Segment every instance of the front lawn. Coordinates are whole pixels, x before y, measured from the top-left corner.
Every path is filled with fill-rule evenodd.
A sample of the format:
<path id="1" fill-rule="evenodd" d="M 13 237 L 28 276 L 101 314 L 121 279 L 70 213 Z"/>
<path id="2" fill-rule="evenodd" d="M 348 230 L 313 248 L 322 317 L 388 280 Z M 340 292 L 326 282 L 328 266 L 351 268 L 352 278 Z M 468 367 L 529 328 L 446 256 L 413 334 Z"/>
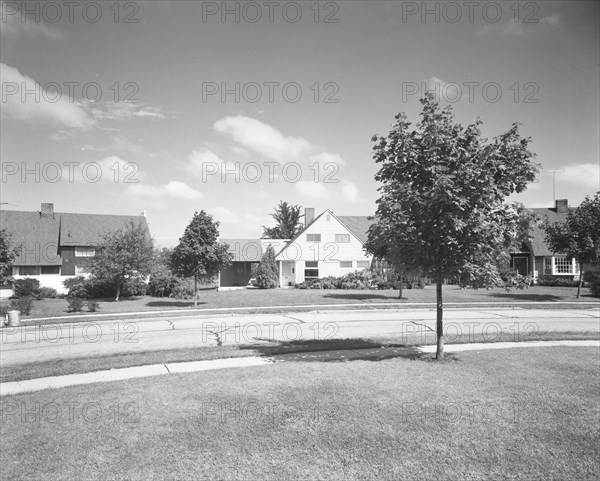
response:
<path id="1" fill-rule="evenodd" d="M 253 307 L 257 311 L 264 310 L 265 306 L 284 306 L 285 311 L 303 305 L 327 305 L 358 304 L 368 307 L 376 304 L 419 303 L 435 303 L 435 286 L 428 286 L 423 289 L 403 290 L 403 300 L 398 299 L 398 291 L 388 290 L 323 290 L 277 289 L 270 290 L 252 289 L 231 290 L 218 292 L 214 290 L 200 291 L 197 309 L 233 309 L 241 307 Z M 524 290 L 514 290 L 507 292 L 503 289 L 479 290 L 461 289 L 453 285 L 444 286 L 444 302 L 449 306 L 456 302 L 463 306 L 470 303 L 553 302 L 567 301 L 572 302 L 600 302 L 598 298 L 591 297 L 588 288 L 583 288 L 581 299 L 576 299 L 576 288 L 534 286 Z M 142 311 L 189 310 L 193 307 L 193 301 L 145 296 L 144 297 L 130 298 L 117 302 L 111 299 L 100 299 L 100 313 L 104 314 Z M 46 317 L 87 315 L 86 309 L 81 313 L 67 313 L 68 305 L 66 299 L 47 299 L 33 302 L 32 313 L 23 319 Z"/>
<path id="2" fill-rule="evenodd" d="M 595 348 L 540 348 L 461 353 L 457 360 L 440 363 L 399 358 L 377 362 L 362 361 L 327 363 L 285 362 L 269 366 L 164 376 L 2 397 L 1 445 L 3 478 L 9 479 L 95 479 L 318 480 L 425 480 L 533 479 L 588 480 L 600 478 L 600 450 L 598 352 Z"/>

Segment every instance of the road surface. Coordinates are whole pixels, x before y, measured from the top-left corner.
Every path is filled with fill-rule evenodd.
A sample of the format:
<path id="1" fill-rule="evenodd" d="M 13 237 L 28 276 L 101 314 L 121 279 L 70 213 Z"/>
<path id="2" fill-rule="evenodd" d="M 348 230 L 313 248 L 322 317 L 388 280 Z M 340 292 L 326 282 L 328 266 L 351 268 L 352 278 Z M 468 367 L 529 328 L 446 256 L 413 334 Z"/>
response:
<path id="1" fill-rule="evenodd" d="M 0 366 L 16 365 L 34 362 L 49 362 L 53 360 L 105 356 L 116 354 L 183 348 L 198 348 L 222 345 L 247 344 L 271 340 L 287 341 L 356 338 L 388 339 L 397 343 L 432 343 L 435 339 L 435 310 L 431 309 L 401 310 L 320 311 L 282 314 L 216 315 L 208 316 L 164 317 L 130 320 L 94 321 L 76 324 L 34 325 L 0 329 Z M 561 332 L 600 332 L 600 311 L 595 309 L 551 310 L 480 308 L 482 309 L 446 310 L 444 316 L 446 344 L 484 339 L 490 341 L 508 335 L 504 340 L 523 341 L 530 340 L 535 333 L 544 331 Z"/>

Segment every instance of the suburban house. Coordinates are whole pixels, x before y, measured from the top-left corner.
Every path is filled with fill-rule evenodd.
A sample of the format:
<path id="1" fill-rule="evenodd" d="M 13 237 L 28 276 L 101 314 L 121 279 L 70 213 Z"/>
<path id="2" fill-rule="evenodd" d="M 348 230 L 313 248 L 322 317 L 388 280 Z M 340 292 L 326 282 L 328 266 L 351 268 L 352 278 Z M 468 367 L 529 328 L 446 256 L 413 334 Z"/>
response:
<path id="1" fill-rule="evenodd" d="M 138 216 L 60 213 L 54 212 L 54 203 L 42 203 L 40 211 L 20 211 L 4 210 L 0 211 L 0 227 L 10 233 L 12 243 L 21 248 L 13 263 L 12 274 L 15 279 L 27 277 L 38 279 L 41 286 L 55 288 L 58 293 L 67 293 L 62 281 L 68 278 L 84 274 L 86 261 L 95 255 L 95 247 L 100 243 L 103 234 L 122 229 L 131 222 L 137 225 L 142 225 L 150 237 L 147 221 L 144 214 Z"/>
<path id="2" fill-rule="evenodd" d="M 511 264 L 520 274 L 532 276 L 534 284 L 540 276 L 552 276 L 573 279 L 579 275 L 579 266 L 574 258 L 568 258 L 564 255 L 558 255 L 551 251 L 545 241 L 545 232 L 542 226 L 546 219 L 551 224 L 565 222 L 570 209 L 567 199 L 555 200 L 555 208 L 533 208 L 529 209 L 541 218 L 541 223 L 533 228 L 533 235 L 530 242 L 524 242 L 519 252 L 511 252 Z"/>
<path id="3" fill-rule="evenodd" d="M 373 257 L 366 254 L 363 248 L 371 221 L 365 216 L 336 216 L 330 210 L 326 210 L 315 218 L 315 208 L 306 208 L 305 213 L 305 228 L 293 239 L 220 239 L 230 246 L 230 251 L 234 257 L 233 264 L 220 272 L 219 287 L 246 286 L 251 277 L 251 264 L 259 262 L 268 245 L 274 245 L 280 275 L 279 287 L 289 287 L 307 280 L 331 276 L 342 276 L 350 272 L 369 268 Z"/>

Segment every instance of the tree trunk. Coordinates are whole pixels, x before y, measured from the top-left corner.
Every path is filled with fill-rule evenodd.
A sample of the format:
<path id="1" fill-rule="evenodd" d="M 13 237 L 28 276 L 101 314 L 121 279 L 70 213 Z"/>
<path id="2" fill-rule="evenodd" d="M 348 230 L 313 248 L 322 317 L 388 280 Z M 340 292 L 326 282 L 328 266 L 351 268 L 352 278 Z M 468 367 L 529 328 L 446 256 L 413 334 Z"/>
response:
<path id="1" fill-rule="evenodd" d="M 194 279 L 194 306 L 197 307 L 197 277 L 195 274 Z"/>
<path id="2" fill-rule="evenodd" d="M 436 359 L 441 361 L 444 357 L 444 347 L 443 324 L 443 311 L 442 288 L 442 284 L 443 280 L 441 272 L 438 275 L 436 287 L 437 315 L 436 331 L 437 333 L 437 342 Z"/>
<path id="3" fill-rule="evenodd" d="M 115 301 L 119 301 L 120 294 L 121 288 L 121 283 L 117 283 L 117 288 Z"/>
<path id="4" fill-rule="evenodd" d="M 398 298 L 401 299 L 402 299 L 403 289 L 403 279 L 402 281 L 403 273 L 401 267 L 399 270 L 399 293 Z"/>
<path id="5" fill-rule="evenodd" d="M 578 286 L 577 294 L 576 298 L 578 299 L 580 298 L 580 294 L 583 281 L 583 273 L 584 275 L 583 269 L 583 265 L 584 264 L 580 263 L 580 276 Z"/>

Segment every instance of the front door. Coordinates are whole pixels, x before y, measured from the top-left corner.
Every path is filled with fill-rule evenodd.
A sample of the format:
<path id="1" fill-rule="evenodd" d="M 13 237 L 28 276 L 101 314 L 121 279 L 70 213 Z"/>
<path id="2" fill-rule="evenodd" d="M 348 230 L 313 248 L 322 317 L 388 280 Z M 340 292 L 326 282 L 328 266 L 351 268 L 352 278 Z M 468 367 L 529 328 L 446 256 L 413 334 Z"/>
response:
<path id="1" fill-rule="evenodd" d="M 282 264 L 282 286 L 280 287 L 286 287 L 292 284 L 293 282 L 292 262 L 283 261 Z"/>
<path id="2" fill-rule="evenodd" d="M 513 258 L 513 266 L 516 271 L 520 274 L 524 276 L 528 275 L 529 274 L 529 270 L 528 266 L 529 262 L 529 258 L 525 256 L 516 256 L 514 257 Z"/>

